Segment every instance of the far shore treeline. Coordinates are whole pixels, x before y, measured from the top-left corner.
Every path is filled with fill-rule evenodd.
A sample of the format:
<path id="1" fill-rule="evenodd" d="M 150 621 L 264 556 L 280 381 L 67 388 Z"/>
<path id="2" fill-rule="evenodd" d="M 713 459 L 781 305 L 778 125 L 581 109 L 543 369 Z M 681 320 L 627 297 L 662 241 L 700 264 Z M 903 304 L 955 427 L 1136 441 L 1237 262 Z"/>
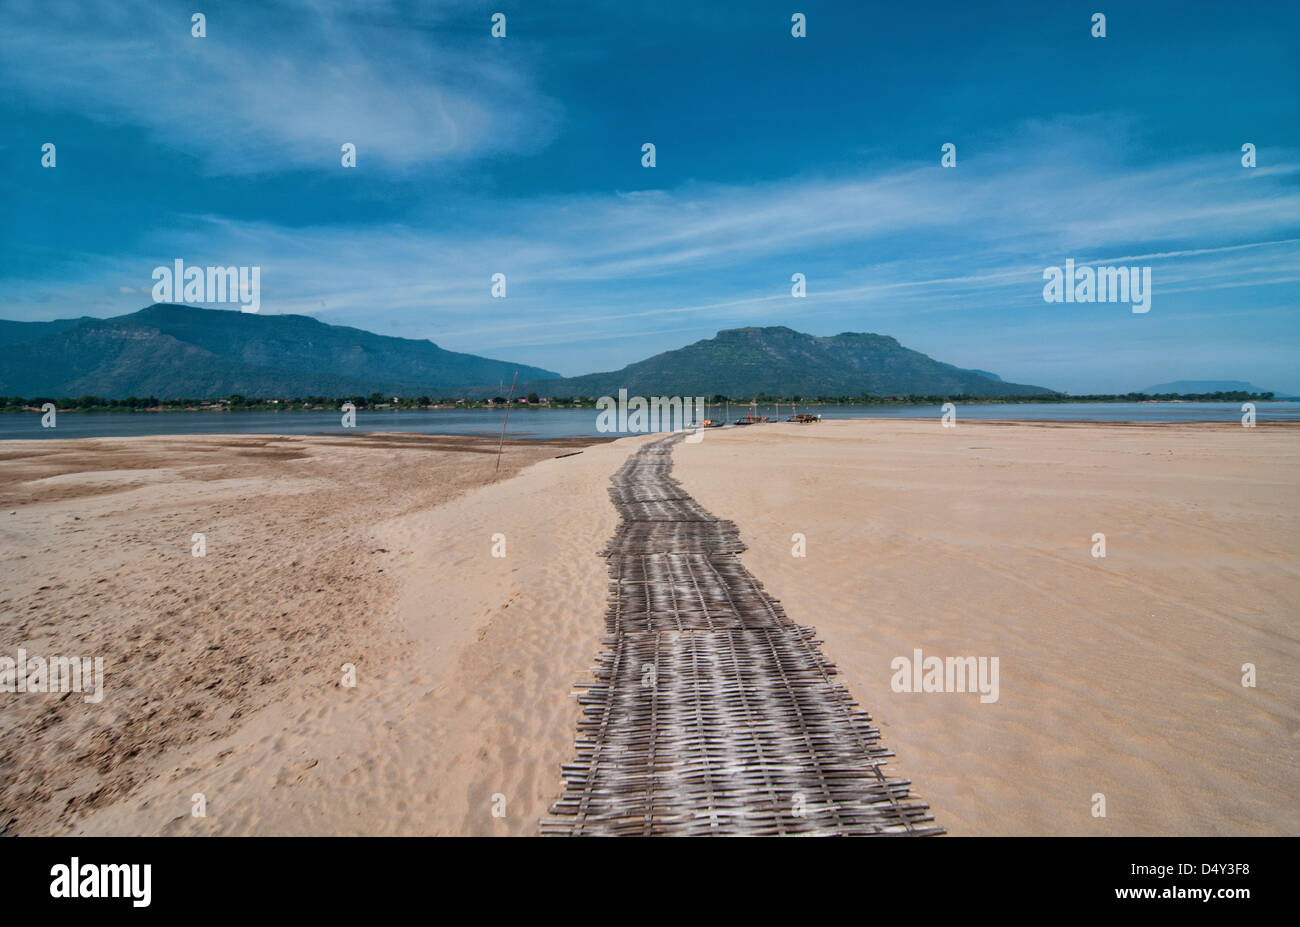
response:
<path id="1" fill-rule="evenodd" d="M 366 396 L 324 397 L 249 397 L 237 394 L 221 398 L 173 398 L 143 397 L 109 398 L 85 395 L 77 398 L 0 396 L 0 412 L 40 412 L 44 405 L 52 402 L 58 411 L 120 412 L 192 411 L 197 412 L 247 411 L 333 411 L 350 402 L 358 409 L 419 410 L 491 409 L 509 405 L 537 408 L 595 408 L 597 396 L 539 397 L 535 392 L 509 401 L 503 396 L 484 399 L 421 396 L 415 397 L 390 396 L 376 392 Z M 1273 401 L 1275 392 L 1220 391 L 1204 393 L 1142 393 L 1073 395 L 1060 393 L 1014 396 L 980 396 L 964 394 L 886 396 L 770 395 L 762 392 L 756 396 L 730 397 L 718 394 L 706 398 L 708 405 L 730 404 L 735 406 L 783 404 L 860 406 L 929 405 L 945 403 L 1024 404 L 1142 402 L 1157 401 Z"/>

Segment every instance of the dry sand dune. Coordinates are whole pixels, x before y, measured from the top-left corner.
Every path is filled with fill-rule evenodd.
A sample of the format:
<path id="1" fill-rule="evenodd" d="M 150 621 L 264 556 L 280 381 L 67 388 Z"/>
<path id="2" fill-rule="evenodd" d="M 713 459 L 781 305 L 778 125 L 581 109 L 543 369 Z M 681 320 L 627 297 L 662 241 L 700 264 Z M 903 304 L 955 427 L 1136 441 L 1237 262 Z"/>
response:
<path id="1" fill-rule="evenodd" d="M 588 676 L 603 630 L 607 575 L 598 553 L 617 524 L 607 479 L 644 438 L 585 447 L 513 442 L 497 475 L 490 441 L 411 437 L 191 437 L 7 442 L 0 450 L 0 651 L 105 657 L 106 699 L 94 706 L 75 696 L 7 694 L 0 718 L 0 812 L 10 834 L 529 834 L 560 789 L 559 764 L 570 759 L 578 710 L 570 687 Z M 798 622 L 816 626 L 852 693 L 874 714 L 903 774 L 952 834 L 1299 834 L 1300 635 L 1295 624 L 1300 528 L 1299 429 L 1280 427 L 1066 425 L 878 420 L 711 430 L 700 445 L 677 445 L 674 475 L 714 514 L 735 520 L 750 548 L 742 558 Z M 975 694 L 893 693 L 890 660 L 918 649 L 935 656 L 999 656 L 999 701 L 983 705 Z M 1258 688 L 1240 686 L 1244 662 L 1258 666 Z M 1093 533 L 1107 534 L 1107 558 L 1091 557 Z M 207 556 L 191 556 L 191 533 L 207 534 Z M 793 533 L 807 535 L 807 557 L 791 557 Z M 1107 796 L 1107 818 L 1090 815 L 1097 792 Z M 356 665 L 357 686 L 341 686 L 345 663 Z M 202 793 L 208 816 L 192 817 L 192 796 Z M 492 557 L 493 535 L 505 535 L 506 557 Z"/>

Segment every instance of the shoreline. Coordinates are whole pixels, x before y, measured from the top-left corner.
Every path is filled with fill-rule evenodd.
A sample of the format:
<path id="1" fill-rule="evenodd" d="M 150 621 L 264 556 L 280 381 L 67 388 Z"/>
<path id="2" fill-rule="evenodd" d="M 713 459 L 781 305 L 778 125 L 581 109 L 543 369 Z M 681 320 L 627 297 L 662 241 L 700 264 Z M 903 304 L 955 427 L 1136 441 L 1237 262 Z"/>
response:
<path id="1" fill-rule="evenodd" d="M 44 443 L 70 441 L 223 438 L 228 439 L 282 439 L 309 438 L 346 440 L 365 440 L 403 437 L 411 440 L 480 441 L 498 441 L 501 437 L 500 422 L 493 422 L 475 431 L 402 430 L 397 422 L 381 422 L 379 427 L 314 427 L 310 430 L 294 431 L 231 430 L 153 431 L 146 430 L 123 434 L 69 434 L 39 427 L 19 433 L 0 429 L 0 448 L 22 447 L 23 442 Z M 1046 426 L 1186 427 L 1190 426 L 1240 429 L 1244 424 L 1235 413 L 1227 419 L 1196 419 L 1164 420 L 1086 418 L 988 418 L 963 414 L 959 406 L 956 419 L 961 422 L 1008 426 L 1040 424 Z M 575 442 L 583 445 L 668 434 L 668 431 L 622 432 L 605 433 L 585 429 L 529 431 L 524 423 L 516 420 L 516 427 L 505 431 L 505 443 L 537 444 Z M 924 415 L 862 414 L 823 418 L 809 425 L 851 422 L 932 423 L 943 416 L 937 414 Z M 1276 429 L 1300 426 L 1300 406 L 1290 418 L 1292 410 L 1265 413 L 1285 417 L 1256 419 L 1248 428 Z M 729 422 L 707 428 L 707 433 L 714 434 L 763 426 L 782 426 L 795 424 L 779 417 L 774 421 L 746 424 Z M 89 412 L 90 418 L 123 414 L 110 412 Z M 421 414 L 410 410 L 390 414 Z M 576 410 L 550 410 L 556 414 Z M 268 417 L 287 413 L 267 412 Z M 156 415 L 173 415 L 169 411 Z"/>
<path id="2" fill-rule="evenodd" d="M 768 400 L 760 404 L 785 405 L 795 404 L 812 408 L 891 408 L 941 404 L 949 401 L 962 405 L 986 406 L 1001 405 L 1170 405 L 1197 403 L 1229 405 L 1244 402 L 1263 404 L 1300 402 L 1300 397 L 1264 397 L 1246 394 L 1239 398 L 1138 399 L 1121 396 L 1106 399 L 1069 397 L 1061 399 L 1046 399 L 1029 397 L 983 398 L 918 397 L 914 400 L 894 399 L 869 402 L 794 400 L 787 398 Z M 295 407 L 287 402 L 284 408 L 269 408 L 264 404 L 237 408 L 181 406 L 115 407 L 98 406 L 84 409 L 73 404 L 77 399 L 66 397 L 53 401 L 59 413 L 117 414 L 182 413 L 221 414 L 235 412 L 318 412 L 332 414 L 338 411 L 336 406 Z M 595 400 L 591 402 L 558 406 L 548 402 L 532 403 L 462 405 L 458 404 L 437 404 L 389 408 L 387 403 L 375 408 L 358 407 L 371 412 L 409 413 L 434 411 L 449 412 L 499 411 L 509 407 L 512 411 L 597 411 Z M 42 407 L 27 405 L 22 407 L 0 406 L 0 414 L 42 414 Z M 731 400 L 739 410 L 749 404 L 741 400 Z M 60 401 L 70 405 L 59 406 Z"/>

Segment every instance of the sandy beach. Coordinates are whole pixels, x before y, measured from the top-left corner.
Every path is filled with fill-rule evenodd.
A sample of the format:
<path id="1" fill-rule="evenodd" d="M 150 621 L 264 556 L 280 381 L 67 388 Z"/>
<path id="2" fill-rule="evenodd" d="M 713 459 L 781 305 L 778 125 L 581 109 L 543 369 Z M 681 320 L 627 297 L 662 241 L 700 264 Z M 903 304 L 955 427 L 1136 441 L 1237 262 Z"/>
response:
<path id="1" fill-rule="evenodd" d="M 104 657 L 105 699 L 96 705 L 68 695 L 4 694 L 0 782 L 4 831 L 17 834 L 531 834 L 560 789 L 559 765 L 570 760 L 578 710 L 571 687 L 586 677 L 600 647 L 608 580 L 599 552 L 618 520 L 606 492 L 610 475 L 644 440 L 508 443 L 499 475 L 492 440 L 394 435 L 344 438 L 219 436 L 6 442 L 0 449 L 0 554 L 7 578 L 0 602 L 0 650 Z M 1300 634 L 1295 625 L 1300 535 L 1300 429 L 1278 426 L 1074 424 L 860 420 L 713 430 L 674 451 L 674 476 L 713 514 L 736 521 L 749 548 L 741 557 L 797 622 L 815 627 L 848 688 L 880 725 L 893 762 L 951 834 L 1300 834 Z M 983 704 L 975 693 L 895 693 L 890 661 L 919 649 L 927 656 L 999 657 L 999 700 Z M 1258 687 L 1241 686 L 1242 663 L 1257 666 Z M 806 557 L 792 556 L 792 534 L 806 536 Z M 1093 557 L 1094 533 L 1106 534 L 1106 558 Z M 205 534 L 205 556 L 193 556 L 192 534 Z M 1105 794 L 1106 817 L 1093 817 L 1095 793 Z"/>
<path id="2" fill-rule="evenodd" d="M 876 420 L 752 426 L 678 448 L 675 475 L 714 514 L 736 520 L 750 549 L 741 557 L 796 620 L 815 626 L 849 688 L 882 726 L 883 741 L 898 753 L 892 772 L 907 776 L 950 834 L 1171 835 L 1300 834 L 1300 640 L 1296 604 L 1300 586 L 1300 480 L 1295 471 L 1300 429 L 1281 426 L 997 423 Z M 889 661 L 919 649 L 928 657 L 999 657 L 1001 690 L 995 704 L 970 693 L 895 693 Z M 1257 666 L 1258 687 L 1242 688 L 1242 664 Z M 806 534 L 806 558 L 790 555 L 795 532 Z M 1093 558 L 1094 533 L 1106 535 L 1106 558 Z M 1106 818 L 1091 816 L 1097 793 L 1105 795 Z"/>
<path id="3" fill-rule="evenodd" d="M 584 442 L 507 442 L 500 475 L 495 472 L 495 441 L 398 435 L 348 438 L 201 437 L 11 442 L 0 448 L 5 588 L 0 605 L 0 653 L 103 656 L 106 695 L 97 706 L 70 695 L 6 694 L 0 778 L 7 832 L 25 834 L 528 834 L 557 786 L 559 757 L 570 748 L 577 709 L 567 693 L 595 655 L 606 580 L 593 543 L 616 523 L 603 484 L 627 451 Z M 192 533 L 206 533 L 206 556 L 192 556 Z M 505 557 L 492 557 L 493 534 L 505 534 Z M 356 687 L 341 686 L 347 663 L 356 666 Z M 492 795 L 505 795 L 504 817 L 493 816 Z M 206 818 L 191 815 L 196 794 L 204 795 Z"/>

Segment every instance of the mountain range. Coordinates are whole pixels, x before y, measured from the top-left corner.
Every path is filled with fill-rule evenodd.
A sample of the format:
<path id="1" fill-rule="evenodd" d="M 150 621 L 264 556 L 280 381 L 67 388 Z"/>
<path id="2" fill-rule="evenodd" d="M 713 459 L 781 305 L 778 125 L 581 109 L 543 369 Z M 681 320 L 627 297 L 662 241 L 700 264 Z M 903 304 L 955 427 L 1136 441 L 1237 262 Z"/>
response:
<path id="1" fill-rule="evenodd" d="M 890 336 L 866 333 L 844 333 L 827 337 L 810 335 L 785 327 L 751 327 L 719 331 L 717 336 L 631 364 L 621 370 L 525 384 L 524 389 L 552 395 L 613 395 L 625 387 L 630 395 L 705 395 L 752 396 L 764 393 L 775 396 L 830 396 L 959 395 L 1002 397 L 1050 394 L 1051 390 L 1038 386 L 1008 383 L 986 372 L 960 368 L 907 348 Z"/>
<path id="2" fill-rule="evenodd" d="M 445 395 L 468 385 L 508 383 L 517 370 L 521 379 L 554 378 L 553 371 L 444 350 L 430 341 L 383 336 L 298 315 L 266 315 L 156 303 L 138 312 L 108 319 L 85 318 L 47 322 L 0 321 L 0 393 L 24 396 L 76 397 L 86 395 L 109 397 L 214 398 L 235 394 L 269 397 L 368 395 L 374 391 L 404 395 Z"/>
<path id="3" fill-rule="evenodd" d="M 1207 394 L 1219 392 L 1231 392 L 1264 393 L 1264 390 L 1246 381 L 1230 380 L 1180 380 L 1147 387 L 1141 392 L 1149 394 Z"/>
<path id="4" fill-rule="evenodd" d="M 783 327 L 733 329 L 614 371 L 567 378 L 540 368 L 443 350 L 431 341 L 384 336 L 349 327 L 330 325 L 308 316 L 246 313 L 158 303 L 131 314 L 105 319 L 85 317 L 44 322 L 0 321 L 0 394 L 29 397 L 144 396 L 172 398 L 349 396 L 377 392 L 406 396 L 494 396 L 519 372 L 517 395 L 584 396 L 614 395 L 621 388 L 633 395 L 828 396 L 959 395 L 1006 397 L 1051 394 L 1045 387 L 1004 382 L 987 371 L 959 368 L 903 346 L 891 336 L 850 332 L 822 338 Z"/>

